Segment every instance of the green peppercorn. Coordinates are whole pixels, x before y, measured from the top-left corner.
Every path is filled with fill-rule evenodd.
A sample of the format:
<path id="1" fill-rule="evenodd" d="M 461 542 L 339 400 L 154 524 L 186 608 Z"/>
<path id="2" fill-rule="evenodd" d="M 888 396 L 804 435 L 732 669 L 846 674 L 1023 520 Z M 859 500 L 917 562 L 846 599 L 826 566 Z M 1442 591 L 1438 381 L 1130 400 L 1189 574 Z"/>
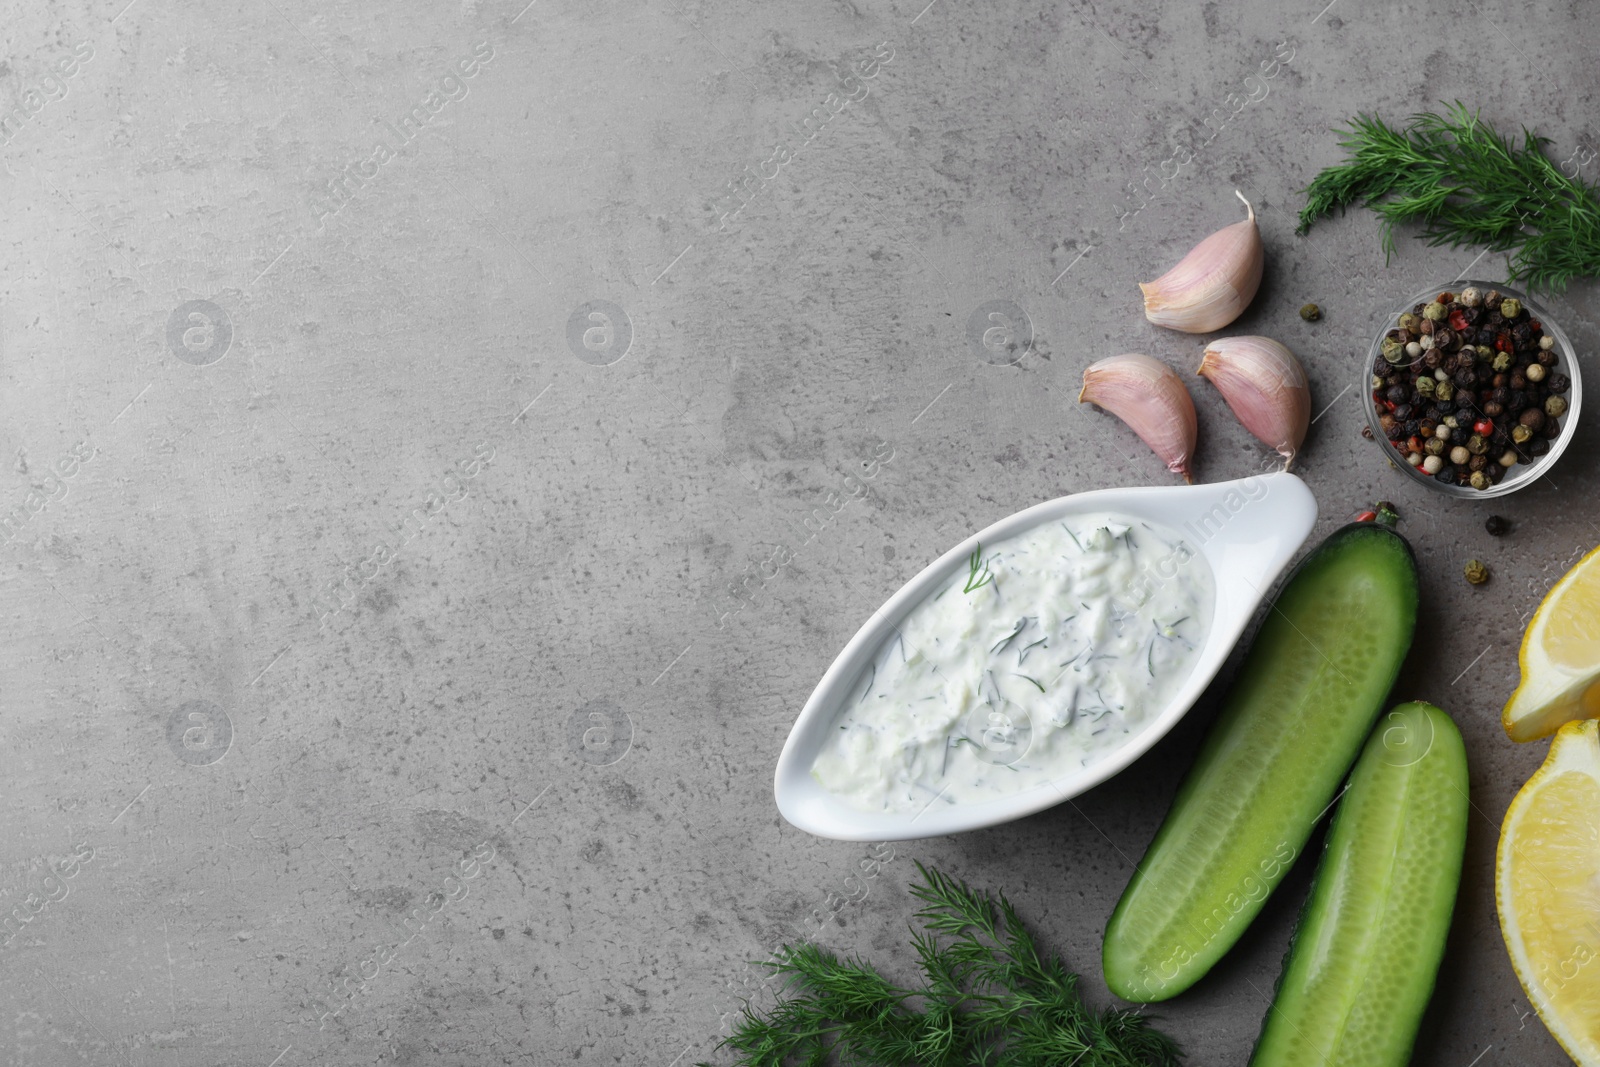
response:
<path id="1" fill-rule="evenodd" d="M 1558 418 L 1568 410 L 1568 402 L 1564 397 L 1557 395 L 1546 398 L 1544 405 L 1544 410 L 1546 415 L 1552 418 Z"/>
<path id="2" fill-rule="evenodd" d="M 1512 427 L 1511 434 L 1512 440 L 1518 444 L 1525 443 L 1533 437 L 1533 430 L 1520 422 Z"/>
<path id="3" fill-rule="evenodd" d="M 1321 317 L 1321 311 L 1317 304 L 1313 303 L 1306 303 L 1300 310 L 1300 315 L 1303 320 L 1310 322 L 1318 321 Z"/>
<path id="4" fill-rule="evenodd" d="M 1436 322 L 1445 318 L 1446 314 L 1446 310 L 1445 305 L 1436 301 L 1427 304 L 1424 308 L 1422 314 L 1424 318 Z"/>
<path id="5" fill-rule="evenodd" d="M 1435 388 L 1434 393 L 1435 399 L 1441 402 L 1447 402 L 1453 399 L 1455 392 L 1455 386 L 1451 381 L 1445 380 L 1438 383 Z"/>
<path id="6" fill-rule="evenodd" d="M 1469 452 L 1474 455 L 1483 455 L 1487 453 L 1488 447 L 1487 439 L 1482 435 L 1475 433 L 1468 438 L 1466 445 Z"/>
<path id="7" fill-rule="evenodd" d="M 1512 364 L 1512 356 L 1508 353 L 1501 352 L 1494 355 L 1492 361 L 1492 368 L 1497 372 L 1504 372 L 1510 368 Z"/>
<path id="8" fill-rule="evenodd" d="M 1436 437 L 1430 437 L 1424 443 L 1424 451 L 1430 455 L 1438 456 L 1444 453 L 1447 447 L 1447 443 L 1443 440 Z"/>
<path id="9" fill-rule="evenodd" d="M 1419 332 L 1421 319 L 1415 313 L 1407 312 L 1398 317 L 1398 326 L 1402 329 L 1414 334 Z"/>
<path id="10" fill-rule="evenodd" d="M 1381 352 L 1384 359 L 1391 364 L 1397 364 L 1405 360 L 1405 345 L 1394 339 L 1385 338 L 1381 346 Z"/>
<path id="11" fill-rule="evenodd" d="M 1438 383 L 1434 378 L 1427 376 L 1423 376 L 1416 379 L 1415 386 L 1417 392 L 1421 397 L 1430 398 L 1435 395 L 1436 388 Z"/>
<path id="12" fill-rule="evenodd" d="M 1466 580 L 1473 585 L 1482 585 L 1490 578 L 1488 568 L 1481 562 L 1475 559 L 1468 562 L 1464 569 Z M 1474 487 L 1482 488 L 1476 484 L 1476 477 L 1482 477 L 1482 472 L 1477 472 L 1474 479 Z M 1486 485 L 1488 480 L 1485 476 L 1484 480 Z"/>
<path id="13" fill-rule="evenodd" d="M 1469 479 L 1469 485 L 1473 488 L 1479 490 L 1487 489 L 1491 483 L 1487 474 L 1481 469 L 1471 472 Z M 1469 574 L 1468 581 L 1472 580 Z"/>
<path id="14" fill-rule="evenodd" d="M 1522 306 L 1519 300 L 1515 298 L 1507 298 L 1500 305 L 1500 311 L 1503 317 L 1508 320 L 1514 319 L 1522 313 Z"/>

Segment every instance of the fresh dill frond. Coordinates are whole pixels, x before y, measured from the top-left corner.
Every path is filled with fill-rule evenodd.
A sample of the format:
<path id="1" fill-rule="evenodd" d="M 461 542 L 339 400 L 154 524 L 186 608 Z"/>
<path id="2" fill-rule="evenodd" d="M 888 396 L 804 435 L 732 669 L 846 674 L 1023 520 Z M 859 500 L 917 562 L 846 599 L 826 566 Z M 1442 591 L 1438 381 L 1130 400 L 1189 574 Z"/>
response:
<path id="1" fill-rule="evenodd" d="M 765 965 L 785 981 L 779 1005 L 759 1015 L 747 1005 L 735 1031 L 719 1046 L 741 1053 L 740 1067 L 820 1066 L 832 1062 L 872 1067 L 1062 1067 L 1177 1067 L 1182 1058 L 1178 1047 L 1140 1012 L 1108 1008 L 1096 1014 L 1083 1002 L 1075 976 L 1058 957 L 1045 957 L 1003 893 L 996 898 L 918 863 L 923 884 L 911 886 L 911 894 L 924 905 L 915 915 L 924 929 L 911 932 L 923 983 L 915 990 L 893 983 L 860 958 L 841 958 L 812 943 L 781 948 Z"/>
<path id="2" fill-rule="evenodd" d="M 964 589 L 964 593 L 971 593 L 994 581 L 994 577 L 990 571 L 988 563 L 981 556 L 981 543 L 974 548 L 969 560 L 969 574 Z"/>
<path id="3" fill-rule="evenodd" d="M 1508 254 L 1508 280 L 1524 282 L 1533 288 L 1561 289 L 1573 279 L 1600 275 L 1600 207 L 1596 187 L 1563 172 L 1542 150 L 1549 141 L 1523 128 L 1521 142 L 1505 137 L 1458 101 L 1442 115 L 1428 112 L 1413 115 L 1405 127 L 1392 127 L 1375 115 L 1361 114 L 1352 119 L 1339 144 L 1350 153 L 1344 163 L 1322 170 L 1305 190 L 1307 201 L 1299 216 L 1298 233 L 1305 234 L 1318 219 L 1357 204 L 1370 208 L 1383 219 L 1382 242 L 1387 257 L 1394 252 L 1394 229 L 1399 223 L 1421 223 L 1420 235 L 1432 246 L 1477 247 Z"/>

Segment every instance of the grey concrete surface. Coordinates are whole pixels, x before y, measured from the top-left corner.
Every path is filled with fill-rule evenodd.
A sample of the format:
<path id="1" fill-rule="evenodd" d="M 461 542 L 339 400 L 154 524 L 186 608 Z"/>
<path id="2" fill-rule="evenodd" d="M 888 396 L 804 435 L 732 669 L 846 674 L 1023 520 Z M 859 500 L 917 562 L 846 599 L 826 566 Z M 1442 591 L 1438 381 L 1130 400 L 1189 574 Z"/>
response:
<path id="1" fill-rule="evenodd" d="M 1216 691 L 1135 768 L 1072 803 L 990 832 L 873 847 L 816 840 L 785 825 L 771 801 L 772 766 L 794 716 L 832 656 L 883 598 L 965 533 L 1035 502 L 1075 490 L 1172 481 L 1118 422 L 1074 403 L 1085 363 L 1124 350 L 1197 363 L 1200 342 L 1146 325 L 1137 291 L 1204 234 L 1239 217 L 1235 187 L 1256 202 L 1269 255 L 1264 289 L 1232 331 L 1276 335 L 1307 361 L 1319 413 L 1300 468 L 1323 507 L 1316 539 L 1379 495 L 1398 503 L 1425 573 L 1422 633 L 1396 696 L 1434 699 L 1454 714 L 1469 742 L 1475 814 L 1449 952 L 1415 1060 L 1430 1067 L 1565 1063 L 1513 978 L 1495 920 L 1492 869 L 1499 817 L 1545 751 L 1505 740 L 1497 710 L 1515 683 L 1519 621 L 1568 562 L 1597 542 L 1594 405 L 1553 477 L 1498 506 L 1445 500 L 1406 484 L 1359 435 L 1358 355 L 1393 299 L 1438 279 L 1502 272 L 1498 258 L 1404 242 L 1386 266 L 1372 217 L 1357 214 L 1294 237 L 1299 188 L 1339 154 L 1329 128 L 1359 109 L 1396 117 L 1461 98 L 1507 128 L 1526 122 L 1598 176 L 1593 13 L 1583 4 L 1062 3 L 461 0 L 460 4 L 23 0 L 0 18 L 0 182 L 6 210 L 0 253 L 0 504 L 15 518 L 0 548 L 0 907 L 41 899 L 50 863 L 91 856 L 0 953 L 0 1063 L 22 1065 L 688 1064 L 708 1058 L 755 975 L 745 963 L 803 936 L 904 969 L 914 859 L 1007 892 L 1104 1005 L 1097 946 L 1107 917 L 1214 708 Z M 1155 1012 L 1200 1065 L 1243 1064 L 1260 1025 L 1310 870 L 1303 862 L 1238 949 L 1195 990 Z M 1249 474 L 1263 456 L 1212 388 L 1196 381 L 1204 480 Z M 1594 374 L 1600 300 L 1586 282 L 1551 301 Z M 1021 310 L 1014 352 L 972 345 L 968 322 L 990 300 Z M 1473 555 L 1495 572 L 1482 589 L 1460 578 Z M 1519 521 L 1503 541 L 1481 528 L 1496 510 Z"/>

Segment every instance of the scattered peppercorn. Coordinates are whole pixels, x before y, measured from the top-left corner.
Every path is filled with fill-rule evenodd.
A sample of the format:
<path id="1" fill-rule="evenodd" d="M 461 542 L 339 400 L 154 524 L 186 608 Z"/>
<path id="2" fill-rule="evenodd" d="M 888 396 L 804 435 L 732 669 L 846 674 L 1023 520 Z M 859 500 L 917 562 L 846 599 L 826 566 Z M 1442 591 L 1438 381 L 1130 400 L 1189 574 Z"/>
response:
<path id="1" fill-rule="evenodd" d="M 1472 585 L 1481 585 L 1489 580 L 1489 569 L 1479 560 L 1470 560 L 1464 568 L 1465 579 Z"/>
<path id="2" fill-rule="evenodd" d="M 1511 521 L 1499 515 L 1490 515 L 1485 523 L 1486 531 L 1492 536 L 1499 537 L 1509 533 L 1512 528 Z"/>
<path id="3" fill-rule="evenodd" d="M 1300 315 L 1303 320 L 1310 322 L 1318 321 L 1321 317 L 1322 313 L 1318 305 L 1314 303 L 1306 303 L 1300 310 Z"/>

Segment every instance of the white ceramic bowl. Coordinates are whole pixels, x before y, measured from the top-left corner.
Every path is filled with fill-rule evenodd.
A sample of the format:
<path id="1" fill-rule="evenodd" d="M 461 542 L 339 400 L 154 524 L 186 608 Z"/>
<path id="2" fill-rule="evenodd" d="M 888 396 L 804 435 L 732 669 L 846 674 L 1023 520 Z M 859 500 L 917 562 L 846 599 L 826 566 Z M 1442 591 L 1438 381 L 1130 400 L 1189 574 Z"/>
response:
<path id="1" fill-rule="evenodd" d="M 1389 313 L 1369 348 L 1358 383 L 1373 439 L 1405 477 L 1425 484 L 1430 489 L 1459 498 L 1485 500 L 1507 495 L 1531 484 L 1545 474 L 1566 449 L 1576 431 L 1582 396 L 1581 372 L 1573 347 L 1566 333 L 1541 302 L 1506 284 L 1464 279 L 1454 281 L 1435 285 L 1412 296 Z M 1498 483 L 1484 490 L 1442 482 L 1406 462 L 1405 457 L 1387 439 L 1380 422 L 1380 413 L 1371 385 L 1374 362 L 1380 359 L 1382 342 L 1401 314 L 1410 311 L 1418 303 L 1426 303 L 1442 292 L 1458 293 L 1469 286 L 1480 288 L 1484 293 L 1497 289 L 1503 296 L 1517 298 L 1541 324 L 1544 332 L 1554 338 L 1557 361 L 1550 369 L 1568 375 L 1571 385 L 1567 393 L 1568 411 L 1561 417 L 1563 425 L 1557 438 L 1550 442 L 1549 451 L 1530 464 L 1516 466 Z"/>
<path id="2" fill-rule="evenodd" d="M 939 836 L 1000 824 L 1061 803 L 1114 776 L 1155 744 L 1193 705 L 1222 666 L 1269 587 L 1309 535 L 1318 513 L 1311 491 L 1293 474 L 1279 472 L 1211 485 L 1130 488 L 1093 491 L 1047 501 L 1010 516 L 962 541 L 916 575 L 871 616 L 835 659 L 804 706 L 781 752 L 775 775 L 775 796 L 780 812 L 792 825 L 818 836 L 843 840 L 890 841 Z M 1086 767 L 1069 770 L 1051 782 L 1002 798 L 911 813 L 865 812 L 826 790 L 811 774 L 812 765 L 844 702 L 870 663 L 909 612 L 960 569 L 979 542 L 991 544 L 1049 522 L 1094 511 L 1115 511 L 1176 529 L 1212 569 L 1217 595 L 1209 633 L 1188 679 L 1168 704 L 1123 745 Z"/>

